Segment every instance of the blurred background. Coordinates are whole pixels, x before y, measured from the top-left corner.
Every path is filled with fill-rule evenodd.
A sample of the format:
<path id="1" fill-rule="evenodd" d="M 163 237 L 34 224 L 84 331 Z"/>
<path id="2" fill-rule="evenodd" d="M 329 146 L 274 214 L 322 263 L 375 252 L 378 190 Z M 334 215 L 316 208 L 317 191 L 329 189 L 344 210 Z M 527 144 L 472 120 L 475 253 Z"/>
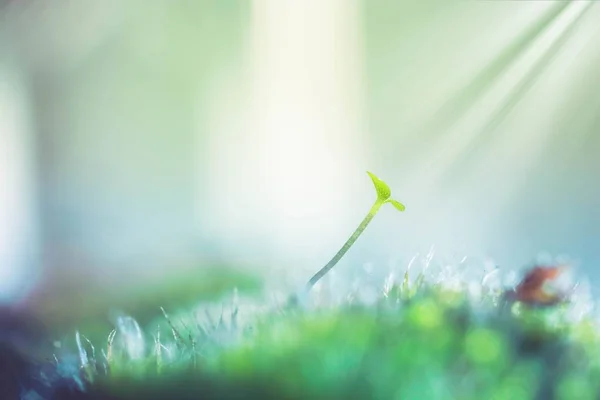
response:
<path id="1" fill-rule="evenodd" d="M 407 205 L 403 215 L 385 207 L 337 268 L 370 263 L 377 269 L 408 262 L 413 255 L 431 248 L 450 257 L 492 259 L 503 268 L 519 268 L 541 254 L 572 259 L 594 284 L 600 282 L 598 243 L 600 239 L 600 94 L 600 5 L 596 2 L 537 2 L 481 1 L 425 2 L 318 0 L 287 2 L 276 0 L 233 1 L 3 0 L 0 11 L 0 302 L 25 308 L 49 321 L 72 321 L 84 315 L 100 315 L 113 306 L 123 307 L 141 297 L 152 303 L 197 294 L 199 285 L 216 286 L 223 271 L 239 271 L 280 282 L 303 282 L 327 262 L 357 226 L 376 196 L 365 170 L 373 171 L 391 186 L 394 197 Z"/>

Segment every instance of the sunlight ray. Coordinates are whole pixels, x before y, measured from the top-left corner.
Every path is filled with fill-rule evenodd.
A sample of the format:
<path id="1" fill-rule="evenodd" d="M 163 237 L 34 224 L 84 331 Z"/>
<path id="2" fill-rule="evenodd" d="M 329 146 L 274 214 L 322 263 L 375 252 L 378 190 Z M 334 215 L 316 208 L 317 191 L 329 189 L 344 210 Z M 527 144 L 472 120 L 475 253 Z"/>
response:
<path id="1" fill-rule="evenodd" d="M 565 26 L 556 27 L 540 47 L 548 46 L 533 65 L 527 67 L 528 71 L 509 91 L 499 107 L 489 118 L 484 126 L 479 129 L 479 133 L 463 148 L 462 152 L 454 166 L 447 169 L 440 178 L 443 182 L 450 176 L 459 175 L 464 169 L 474 165 L 477 161 L 481 162 L 482 158 L 486 157 L 486 153 L 482 151 L 483 147 L 491 148 L 497 140 L 502 138 L 495 133 L 499 126 L 536 83 L 556 58 L 567 42 L 581 25 L 582 20 L 594 4 L 593 2 L 584 3 L 577 9 L 573 8 L 573 19 L 565 20 Z M 514 140 L 526 141 L 536 145 L 520 146 L 528 149 L 540 148 L 540 140 L 543 141 L 544 137 L 539 138 L 540 134 L 531 133 L 528 137 L 509 138 L 514 144 Z M 534 159 L 533 154 L 529 154 L 528 160 Z"/>
<path id="2" fill-rule="evenodd" d="M 518 57 L 526 51 L 532 44 L 563 12 L 570 3 L 565 2 L 555 4 L 537 21 L 525 29 L 515 40 L 511 42 L 492 60 L 463 88 L 459 92 L 448 99 L 433 116 L 430 123 L 425 126 L 424 130 L 425 134 L 430 132 L 436 136 L 442 135 L 445 128 L 453 125 L 485 92 L 489 87 L 490 83 L 496 81 L 514 61 Z"/>
<path id="3" fill-rule="evenodd" d="M 553 46 L 575 21 L 582 14 L 588 9 L 589 4 L 583 3 L 581 4 L 573 4 L 549 27 L 531 45 L 529 51 L 514 60 L 512 64 L 496 82 L 491 83 L 487 91 L 478 102 L 474 104 L 452 129 L 446 132 L 439 140 L 431 151 L 433 152 L 428 159 L 435 160 L 415 176 L 415 180 L 425 180 L 439 183 L 442 179 L 449 184 L 453 184 L 455 180 L 449 179 L 449 173 L 457 174 L 456 169 L 448 170 L 452 167 L 456 168 L 456 162 L 461 163 L 460 158 L 470 147 L 481 131 L 494 117 L 514 91 L 527 80 L 528 74 L 537 63 Z"/>

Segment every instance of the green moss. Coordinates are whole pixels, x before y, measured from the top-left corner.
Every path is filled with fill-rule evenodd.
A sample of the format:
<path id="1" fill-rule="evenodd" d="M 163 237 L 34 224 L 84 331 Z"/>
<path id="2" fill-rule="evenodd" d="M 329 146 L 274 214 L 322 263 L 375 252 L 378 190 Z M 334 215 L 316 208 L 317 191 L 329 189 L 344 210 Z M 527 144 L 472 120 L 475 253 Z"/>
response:
<path id="1" fill-rule="evenodd" d="M 158 370 L 156 353 L 151 352 L 142 360 L 130 360 L 126 357 L 112 358 L 109 375 L 102 378 L 102 383 L 153 380 L 155 376 L 172 377 L 184 373 L 231 383 L 232 390 L 238 390 L 241 382 L 253 382 L 276 387 L 281 396 L 291 398 L 341 398 L 360 394 L 361 398 L 496 399 L 533 399 L 541 393 L 555 399 L 596 398 L 598 387 L 592 383 L 599 375 L 598 363 L 589 350 L 598 344 L 598 334 L 589 320 L 565 324 L 565 318 L 558 318 L 569 310 L 531 310 L 523 308 L 518 312 L 501 313 L 497 307 L 475 308 L 466 295 L 426 284 L 409 299 L 404 298 L 399 290 L 395 299 L 389 290 L 385 301 L 376 307 L 348 306 L 309 311 L 272 312 L 257 318 L 251 333 L 227 345 L 218 345 L 208 339 L 220 337 L 220 332 L 207 330 L 200 336 L 196 331 L 200 354 L 194 369 L 190 339 L 177 350 L 175 335 L 162 344 L 173 353 L 170 359 L 165 355 Z M 213 351 L 209 356 L 201 352 L 212 346 Z"/>
<path id="2" fill-rule="evenodd" d="M 174 386 L 187 397 L 216 398 L 348 399 L 473 399 L 586 399 L 600 397 L 597 383 L 600 373 L 600 339 L 595 322 L 589 318 L 574 318 L 568 305 L 546 309 L 532 309 L 518 303 L 511 306 L 504 302 L 500 288 L 487 284 L 493 272 L 479 278 L 479 286 L 473 290 L 473 282 L 454 282 L 451 289 L 438 282 L 430 282 L 430 272 L 423 269 L 414 278 L 408 271 L 397 281 L 388 279 L 380 289 L 381 296 L 371 307 L 352 299 L 342 305 L 304 308 L 298 297 L 284 305 L 261 304 L 266 311 L 254 312 L 234 306 L 217 305 L 221 314 L 198 317 L 198 310 L 169 314 L 163 308 L 159 320 L 153 320 L 147 329 L 141 329 L 132 318 L 123 315 L 114 334 L 94 349 L 79 340 L 79 375 L 73 378 L 87 381 L 89 391 L 107 387 L 112 394 L 135 390 L 139 398 L 165 398 L 178 396 L 168 391 Z M 404 205 L 390 199 L 391 191 L 383 181 L 369 172 L 378 196 L 373 208 L 344 246 L 307 284 L 309 289 L 334 266 L 364 230 L 379 208 L 387 201 L 402 212 Z M 222 285 L 216 285 L 219 293 L 231 278 L 224 276 Z M 428 254 L 426 264 L 432 260 Z"/>

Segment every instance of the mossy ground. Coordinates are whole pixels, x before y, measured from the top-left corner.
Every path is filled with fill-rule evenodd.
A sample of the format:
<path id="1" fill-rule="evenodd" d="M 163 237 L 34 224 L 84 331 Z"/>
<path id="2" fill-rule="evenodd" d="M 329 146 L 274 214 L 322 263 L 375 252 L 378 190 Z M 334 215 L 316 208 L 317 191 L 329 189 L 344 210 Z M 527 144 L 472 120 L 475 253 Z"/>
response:
<path id="1" fill-rule="evenodd" d="M 365 302 L 348 295 L 343 302 L 290 308 L 276 306 L 247 308 L 234 306 L 213 320 L 209 315 L 199 321 L 195 312 L 161 316 L 150 330 L 143 330 L 130 318 L 124 316 L 106 343 L 93 345 L 80 335 L 78 357 L 70 363 L 74 390 L 55 393 L 55 398 L 210 398 L 349 399 L 560 399 L 594 399 L 600 397 L 600 337 L 595 319 L 588 306 L 584 312 L 577 298 L 570 304 L 544 309 L 529 308 L 521 303 L 506 304 L 499 289 L 490 287 L 482 279 L 476 284 L 445 285 L 443 279 L 431 280 L 421 274 L 414 279 L 387 280 L 374 301 Z M 58 360 L 58 366 L 67 371 L 67 358 Z"/>

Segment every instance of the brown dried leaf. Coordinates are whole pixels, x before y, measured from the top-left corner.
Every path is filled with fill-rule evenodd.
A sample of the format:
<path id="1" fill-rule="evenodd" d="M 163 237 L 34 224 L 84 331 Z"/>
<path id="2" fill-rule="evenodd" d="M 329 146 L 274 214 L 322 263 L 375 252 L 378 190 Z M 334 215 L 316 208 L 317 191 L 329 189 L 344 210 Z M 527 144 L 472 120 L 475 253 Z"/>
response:
<path id="1" fill-rule="evenodd" d="M 565 266 L 536 266 L 529 271 L 515 289 L 504 294 L 510 299 L 530 305 L 541 306 L 550 306 L 558 304 L 564 301 L 566 296 L 562 293 L 551 293 L 545 288 L 545 284 L 558 278 L 565 270 Z"/>

